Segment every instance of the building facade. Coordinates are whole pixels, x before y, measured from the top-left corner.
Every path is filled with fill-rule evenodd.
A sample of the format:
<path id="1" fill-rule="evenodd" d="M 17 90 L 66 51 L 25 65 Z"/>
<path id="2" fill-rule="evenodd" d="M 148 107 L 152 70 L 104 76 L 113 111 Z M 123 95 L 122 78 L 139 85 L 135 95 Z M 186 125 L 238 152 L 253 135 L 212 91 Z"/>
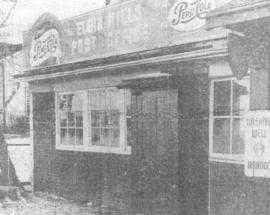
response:
<path id="1" fill-rule="evenodd" d="M 259 0 L 251 1 L 241 1 L 235 0 L 222 7 L 211 12 L 208 16 L 207 28 L 212 29 L 223 27 L 235 33 L 236 37 L 229 39 L 229 56 L 234 57 L 231 61 L 234 74 L 243 81 L 241 73 L 248 70 L 250 74 L 250 90 L 249 103 L 244 105 L 256 116 L 252 119 L 263 119 L 264 123 L 252 121 L 252 136 L 254 140 L 247 138 L 244 139 L 245 151 L 244 156 L 239 162 L 219 163 L 214 165 L 210 162 L 210 202 L 211 214 L 269 214 L 269 191 L 268 160 L 269 154 L 267 150 L 270 141 L 266 141 L 268 137 L 267 123 L 269 110 L 269 14 L 270 5 L 268 1 Z M 265 130 L 265 135 L 258 135 L 257 130 Z M 248 126 L 243 131 L 243 135 L 248 136 Z M 250 157 L 249 148 L 253 151 L 253 156 Z M 247 124 L 249 118 L 245 118 Z"/>
<path id="2" fill-rule="evenodd" d="M 233 65 L 229 53 L 235 33 L 222 27 L 206 31 L 206 15 L 211 11 L 222 6 L 226 1 L 197 1 L 193 4 L 189 1 L 176 1 L 172 0 L 156 1 L 152 0 L 138 1 L 131 0 L 72 18 L 60 21 L 50 14 L 44 14 L 36 22 L 30 31 L 24 34 L 24 61 L 26 70 L 23 75 L 16 76 L 19 80 L 28 82 L 31 94 L 31 129 L 33 141 L 34 161 L 34 190 L 51 192 L 73 199 L 88 202 L 112 212 L 116 211 L 129 214 L 235 214 L 230 211 L 242 210 L 241 200 L 234 201 L 241 186 L 245 186 L 245 174 L 236 175 L 243 170 L 245 137 L 244 116 L 248 112 L 252 94 L 259 92 L 253 89 L 264 86 L 251 84 L 252 72 L 249 68 L 241 74 L 241 78 L 232 72 Z M 221 186 L 227 183 L 233 184 L 227 187 Z M 245 194 L 240 193 L 240 198 L 245 198 Z M 229 207 L 227 201 L 234 203 Z M 260 100 L 262 97 L 252 95 Z"/>

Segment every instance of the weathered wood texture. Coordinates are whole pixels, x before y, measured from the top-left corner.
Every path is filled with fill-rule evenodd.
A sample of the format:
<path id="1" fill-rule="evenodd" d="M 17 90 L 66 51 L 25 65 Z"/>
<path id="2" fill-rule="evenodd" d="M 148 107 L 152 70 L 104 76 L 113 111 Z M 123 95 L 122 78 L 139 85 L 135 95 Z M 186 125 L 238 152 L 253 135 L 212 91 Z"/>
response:
<path id="1" fill-rule="evenodd" d="M 184 206 L 181 210 L 180 214 L 195 215 L 199 214 L 204 215 L 208 215 L 208 183 L 209 179 L 208 164 L 208 139 L 209 94 L 209 81 L 207 76 L 202 76 L 200 77 L 182 77 L 180 82 L 179 93 L 179 145 L 180 149 L 179 160 L 180 165 L 179 170 L 180 180 L 179 178 L 180 188 L 180 196 Z"/>
<path id="2" fill-rule="evenodd" d="M 35 93 L 33 96 L 34 140 L 34 186 L 35 191 L 45 191 L 57 194 L 65 197 L 69 199 L 74 199 L 80 201 L 91 202 L 95 205 L 100 206 L 104 205 L 112 210 L 117 210 L 117 208 L 129 208 L 130 200 L 130 194 L 129 187 L 130 179 L 129 156 L 91 153 L 87 152 L 81 152 L 61 151 L 55 149 L 55 130 L 54 93 Z"/>
<path id="3" fill-rule="evenodd" d="M 178 85 L 174 85 L 173 89 L 168 83 L 167 88 L 145 89 L 137 95 L 136 90 L 132 97 L 132 122 L 131 137 L 129 143 L 132 147 L 132 156 L 81 152 L 76 152 L 55 150 L 55 132 L 54 93 L 33 93 L 34 142 L 34 179 L 35 191 L 48 191 L 72 199 L 83 201 L 91 201 L 95 205 L 100 206 L 104 205 L 111 211 L 121 209 L 124 214 L 138 213 L 149 214 L 168 214 L 172 215 L 185 214 L 207 214 L 208 208 L 208 85 L 208 78 L 202 77 L 194 79 L 194 77 L 188 78 L 181 77 Z"/>
<path id="4" fill-rule="evenodd" d="M 178 204 L 179 206 L 178 189 L 178 135 L 177 100 L 178 90 L 167 90 L 150 91 L 146 90 L 136 97 L 136 112 L 135 116 L 136 122 L 136 128 L 134 133 L 136 141 L 134 145 L 133 156 L 134 163 L 133 170 L 133 183 L 134 191 L 133 200 L 136 213 L 149 214 L 178 214 Z"/>

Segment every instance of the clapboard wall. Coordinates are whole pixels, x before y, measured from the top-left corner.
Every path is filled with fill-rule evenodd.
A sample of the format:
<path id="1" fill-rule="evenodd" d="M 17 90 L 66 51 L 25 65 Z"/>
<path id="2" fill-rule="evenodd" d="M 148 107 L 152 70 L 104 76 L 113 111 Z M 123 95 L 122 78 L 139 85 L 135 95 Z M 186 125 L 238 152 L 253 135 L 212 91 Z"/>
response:
<path id="1" fill-rule="evenodd" d="M 164 88 L 141 89 L 140 93 L 133 90 L 132 101 L 132 132 L 131 137 L 132 155 L 103 154 L 99 153 L 64 151 L 55 149 L 55 92 L 33 93 L 34 152 L 34 191 L 44 191 L 63 196 L 67 198 L 87 202 L 92 202 L 94 206 L 104 206 L 111 211 L 120 211 L 124 214 L 140 213 L 149 214 L 179 214 L 183 213 L 191 215 L 199 214 L 208 215 L 208 102 L 209 91 L 208 89 L 208 76 L 198 77 L 193 76 L 189 77 L 178 77 L 175 86 L 168 85 Z M 156 84 L 152 86 L 160 86 Z"/>

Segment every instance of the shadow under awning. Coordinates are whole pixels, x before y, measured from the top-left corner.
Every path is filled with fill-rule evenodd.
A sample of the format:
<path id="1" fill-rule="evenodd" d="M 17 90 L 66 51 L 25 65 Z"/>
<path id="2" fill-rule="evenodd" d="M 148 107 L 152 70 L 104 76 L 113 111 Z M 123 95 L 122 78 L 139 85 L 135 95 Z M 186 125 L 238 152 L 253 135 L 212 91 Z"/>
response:
<path id="1" fill-rule="evenodd" d="M 176 83 L 176 78 L 172 74 L 164 73 L 153 73 L 151 74 L 147 74 L 136 76 L 132 78 L 123 80 L 122 83 L 117 86 L 120 89 L 134 89 L 157 88 L 163 88 L 167 86 L 174 86 Z"/>

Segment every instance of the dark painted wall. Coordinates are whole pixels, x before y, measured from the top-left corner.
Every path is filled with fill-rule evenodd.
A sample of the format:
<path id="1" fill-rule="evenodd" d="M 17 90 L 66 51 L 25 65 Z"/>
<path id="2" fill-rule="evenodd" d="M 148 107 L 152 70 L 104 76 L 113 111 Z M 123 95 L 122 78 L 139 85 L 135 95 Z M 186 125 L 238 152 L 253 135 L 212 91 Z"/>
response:
<path id="1" fill-rule="evenodd" d="M 166 214 L 175 215 L 179 214 L 178 205 L 179 207 L 178 188 L 178 120 L 177 116 L 178 100 L 178 89 L 159 89 L 154 90 L 146 89 L 134 97 L 134 102 L 136 113 L 134 117 L 135 123 L 135 128 L 133 133 L 134 137 L 135 147 L 133 151 L 133 158 L 134 164 L 133 171 L 133 178 L 134 196 L 133 194 L 134 210 L 138 213 L 148 215 L 154 214 L 161 215 Z"/>
<path id="2" fill-rule="evenodd" d="M 210 167 L 210 205 L 211 211 L 210 215 L 265 215 L 269 214 L 268 210 L 269 200 L 269 183 L 267 179 L 257 178 L 249 178 L 245 176 L 244 169 L 243 165 L 220 163 L 215 162 L 211 162 Z"/>
<path id="3" fill-rule="evenodd" d="M 208 211 L 208 102 L 209 93 L 207 77 L 193 77 L 187 78 L 181 77 L 172 91 L 168 85 L 166 89 L 149 90 L 145 89 L 139 94 L 132 94 L 132 131 L 130 144 L 132 145 L 132 156 L 82 152 L 75 152 L 55 150 L 55 124 L 54 93 L 33 93 L 34 146 L 34 179 L 35 191 L 46 191 L 72 199 L 83 201 L 90 201 L 97 206 L 105 205 L 112 211 L 121 208 L 124 214 L 131 214 L 130 208 L 136 213 L 153 214 L 186 214 L 191 215 L 199 214 L 206 215 Z"/>
<path id="4" fill-rule="evenodd" d="M 207 76 L 195 77 L 191 76 L 189 77 L 181 77 L 179 85 L 179 145 L 180 149 L 179 160 L 180 168 L 179 166 L 180 197 L 184 206 L 181 210 L 183 214 L 190 215 L 208 215 L 208 183 L 209 179 L 208 164 L 208 132 L 209 126 L 208 128 L 209 119 L 208 121 L 209 111 L 209 81 Z"/>
<path id="5" fill-rule="evenodd" d="M 86 152 L 75 152 L 55 150 L 55 126 L 54 122 L 55 118 L 54 107 L 54 93 L 34 93 L 33 98 L 34 138 L 34 186 L 35 191 L 46 191 L 60 195 L 69 199 L 73 199 L 81 201 L 93 202 L 94 205 L 99 206 L 104 205 L 112 210 L 118 210 L 115 208 L 121 208 L 124 210 L 129 207 L 130 201 L 130 175 L 129 160 L 130 156 L 92 153 Z"/>

